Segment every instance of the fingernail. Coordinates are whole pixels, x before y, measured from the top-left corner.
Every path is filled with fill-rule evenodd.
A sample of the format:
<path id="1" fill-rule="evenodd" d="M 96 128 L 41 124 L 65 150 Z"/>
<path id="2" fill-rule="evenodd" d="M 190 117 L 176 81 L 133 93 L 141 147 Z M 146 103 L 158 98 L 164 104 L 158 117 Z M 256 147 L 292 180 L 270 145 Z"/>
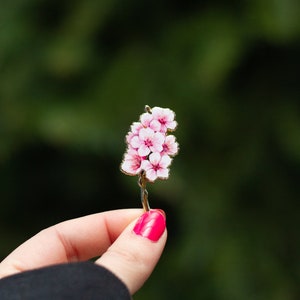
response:
<path id="1" fill-rule="evenodd" d="M 151 210 L 149 211 L 144 213 L 138 220 L 133 229 L 134 233 L 155 242 L 159 240 L 159 239 L 163 233 L 166 227 L 166 220 L 164 214 L 158 210 Z"/>

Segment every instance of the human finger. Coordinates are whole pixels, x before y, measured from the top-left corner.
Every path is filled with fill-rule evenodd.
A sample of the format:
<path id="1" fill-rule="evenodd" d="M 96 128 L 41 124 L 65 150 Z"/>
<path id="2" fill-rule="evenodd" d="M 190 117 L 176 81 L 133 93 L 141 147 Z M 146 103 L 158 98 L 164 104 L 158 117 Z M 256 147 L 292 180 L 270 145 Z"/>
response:
<path id="1" fill-rule="evenodd" d="M 96 262 L 98 264 L 105 267 L 112 272 L 124 282 L 128 288 L 131 294 L 133 294 L 140 288 L 150 275 L 161 255 L 165 245 L 167 237 L 165 214 L 158 210 L 151 210 L 141 215 L 139 219 L 130 223 L 117 239 L 108 249 Z"/>
<path id="2" fill-rule="evenodd" d="M 142 214 L 142 209 L 123 209 L 94 214 L 63 222 L 43 230 L 20 246 L 8 256 L 0 263 L 0 278 L 9 275 L 19 272 L 59 263 L 79 261 L 86 260 L 101 255 L 115 240 L 131 221 L 135 219 Z"/>

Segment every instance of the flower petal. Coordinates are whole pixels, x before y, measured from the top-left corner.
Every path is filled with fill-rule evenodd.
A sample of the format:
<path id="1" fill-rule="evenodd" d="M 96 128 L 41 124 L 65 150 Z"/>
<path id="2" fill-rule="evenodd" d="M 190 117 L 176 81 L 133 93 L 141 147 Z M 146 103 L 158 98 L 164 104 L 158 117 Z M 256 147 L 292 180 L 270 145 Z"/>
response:
<path id="1" fill-rule="evenodd" d="M 163 179 L 167 179 L 169 175 L 169 170 L 168 168 L 165 168 L 157 170 L 157 172 L 156 172 L 158 177 Z"/>
<path id="2" fill-rule="evenodd" d="M 147 156 L 150 152 L 149 146 L 148 148 L 146 145 L 142 144 L 138 149 L 138 155 L 142 157 Z"/>
<path id="3" fill-rule="evenodd" d="M 155 131 L 155 132 L 159 132 L 161 129 L 161 125 L 159 121 L 154 119 L 154 121 L 153 119 L 149 125 L 149 127 Z"/>
<path id="4" fill-rule="evenodd" d="M 146 178 L 150 181 L 152 182 L 156 180 L 157 179 L 157 175 L 156 171 L 152 170 L 154 169 L 150 169 L 146 171 Z"/>
<path id="5" fill-rule="evenodd" d="M 174 131 L 175 130 L 177 126 L 177 122 L 175 121 L 171 121 L 173 122 L 168 122 L 167 124 L 167 128 L 171 130 L 172 131 Z"/>
<path id="6" fill-rule="evenodd" d="M 154 133 L 154 131 L 150 128 L 144 128 L 140 129 L 139 133 L 139 137 L 141 140 L 145 140 L 153 137 Z"/>
<path id="7" fill-rule="evenodd" d="M 143 113 L 140 117 L 141 124 L 145 127 L 148 127 L 150 123 L 153 119 L 153 118 L 152 114 L 148 113 Z"/>
<path id="8" fill-rule="evenodd" d="M 161 157 L 160 153 L 156 152 L 155 152 L 151 154 L 150 153 L 149 160 L 151 164 L 156 166 L 157 165 L 160 163 Z"/>
<path id="9" fill-rule="evenodd" d="M 161 157 L 160 164 L 161 168 L 166 168 L 171 164 L 172 160 L 168 155 L 164 155 Z"/>
<path id="10" fill-rule="evenodd" d="M 136 135 L 132 137 L 129 143 L 129 144 L 131 147 L 136 149 L 140 147 L 141 143 L 141 141 L 138 136 L 136 136 Z"/>

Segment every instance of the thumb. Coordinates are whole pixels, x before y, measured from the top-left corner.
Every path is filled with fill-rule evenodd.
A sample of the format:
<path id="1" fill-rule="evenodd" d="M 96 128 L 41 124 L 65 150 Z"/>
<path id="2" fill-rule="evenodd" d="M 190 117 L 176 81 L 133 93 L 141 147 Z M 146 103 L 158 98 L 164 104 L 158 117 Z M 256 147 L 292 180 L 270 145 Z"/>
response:
<path id="1" fill-rule="evenodd" d="M 125 283 L 132 295 L 140 288 L 150 275 L 158 261 L 160 257 L 166 242 L 167 236 L 165 214 L 159 210 L 151 210 L 141 215 L 139 218 L 128 225 L 118 238 L 96 262 L 97 264 L 101 265 L 111 271 Z"/>

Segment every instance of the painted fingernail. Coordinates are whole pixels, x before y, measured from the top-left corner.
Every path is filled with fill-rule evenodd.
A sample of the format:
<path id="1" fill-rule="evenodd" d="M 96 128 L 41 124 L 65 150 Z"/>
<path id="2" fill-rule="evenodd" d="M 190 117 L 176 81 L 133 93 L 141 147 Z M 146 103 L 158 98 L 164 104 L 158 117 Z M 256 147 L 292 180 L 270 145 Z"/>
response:
<path id="1" fill-rule="evenodd" d="M 158 210 L 151 210 L 149 211 L 144 213 L 138 220 L 133 229 L 134 233 L 155 242 L 158 241 L 161 236 L 165 230 L 166 226 L 166 220 L 164 214 Z"/>

